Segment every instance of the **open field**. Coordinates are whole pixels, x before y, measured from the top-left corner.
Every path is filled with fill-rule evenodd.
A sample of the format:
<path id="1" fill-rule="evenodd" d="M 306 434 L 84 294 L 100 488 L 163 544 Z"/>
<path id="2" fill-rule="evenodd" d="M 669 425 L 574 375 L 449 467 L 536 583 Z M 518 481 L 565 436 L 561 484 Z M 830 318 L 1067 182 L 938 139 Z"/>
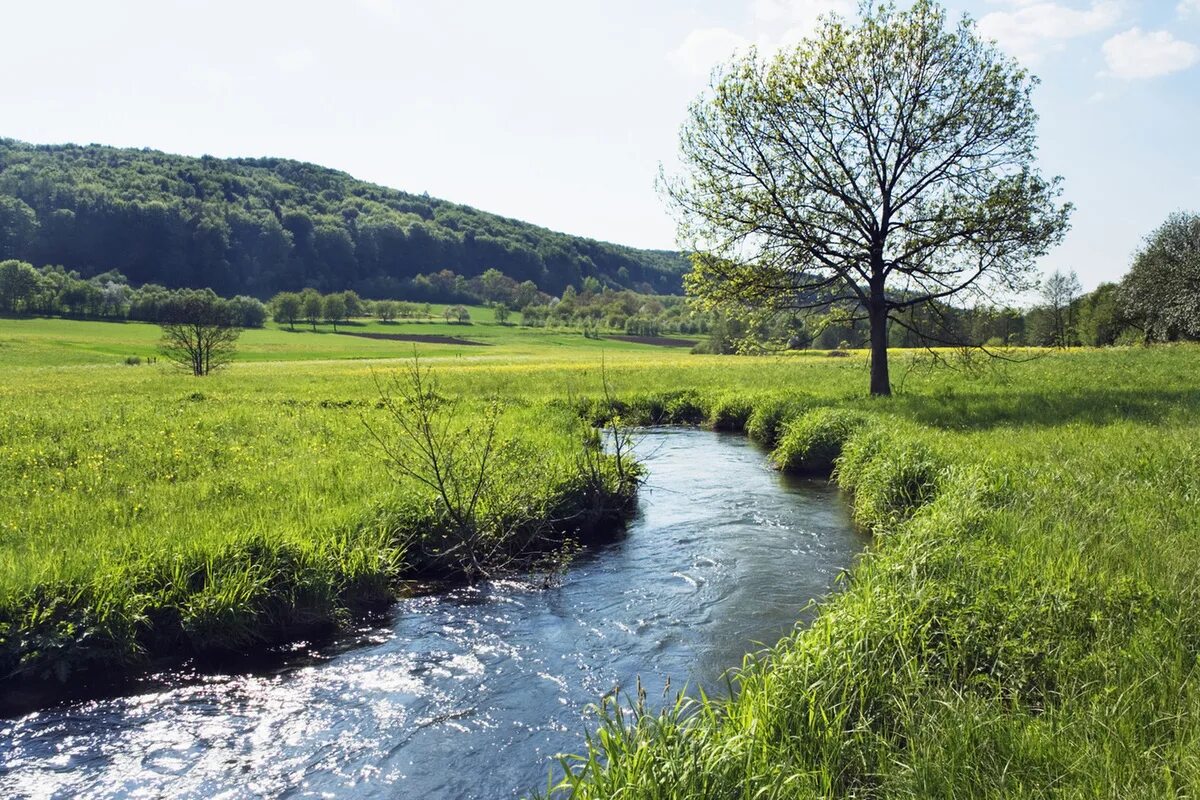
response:
<path id="1" fill-rule="evenodd" d="M 643 349 L 647 346 L 614 339 L 596 340 L 583 337 L 578 331 L 525 328 L 518 325 L 495 325 L 489 308 L 471 307 L 471 324 L 448 323 L 440 320 L 406 320 L 390 323 L 368 320 L 339 325 L 337 334 L 329 324 L 319 324 L 316 331 L 298 322 L 294 330 L 270 321 L 265 328 L 244 330 L 239 342 L 238 361 L 257 361 L 390 358 L 411 356 L 413 343 L 349 334 L 404 335 L 419 337 L 450 337 L 503 348 L 503 352 L 487 354 L 494 358 L 541 357 L 556 348 L 606 350 Z M 116 363 L 133 356 L 144 359 L 155 354 L 161 332 L 157 325 L 135 322 L 79 321 L 52 318 L 0 319 L 0 366 L 55 366 Z M 436 354 L 444 356 L 459 354 L 479 356 L 481 348 L 445 344 Z"/>
<path id="2" fill-rule="evenodd" d="M 507 482 L 545 507 L 569 497 L 577 464 L 579 412 L 600 418 L 601 363 L 619 400 L 622 421 L 700 424 L 742 430 L 775 445 L 782 465 L 820 472 L 841 455 L 835 474 L 876 543 L 813 624 L 747 667 L 736 701 L 609 724 L 572 790 L 580 797 L 756 796 L 1009 797 L 1180 797 L 1200 789 L 1200 692 L 1195 671 L 1200 609 L 1200 348 L 1189 346 L 1057 352 L 1024 364 L 990 364 L 969 373 L 906 367 L 918 357 L 896 353 L 896 397 L 868 400 L 864 359 L 811 356 L 733 358 L 506 328 L 417 323 L 406 327 L 493 340 L 495 347 L 418 346 L 447 396 L 507 398 L 504 432 L 531 455 Z M 136 341 L 148 355 L 158 329 L 131 324 L 3 320 L 0 324 L 0 615 L 6 671 L 36 674 L 98 664 L 136 663 L 158 630 L 171 631 L 177 646 L 254 643 L 273 615 L 337 621 L 360 600 L 383 601 L 404 575 L 407 533 L 429 523 L 424 497 L 413 485 L 391 478 L 361 420 L 378 412 L 375 380 L 412 350 L 369 339 L 268 331 L 246 333 L 238 364 L 200 380 L 158 365 L 120 364 Z"/>

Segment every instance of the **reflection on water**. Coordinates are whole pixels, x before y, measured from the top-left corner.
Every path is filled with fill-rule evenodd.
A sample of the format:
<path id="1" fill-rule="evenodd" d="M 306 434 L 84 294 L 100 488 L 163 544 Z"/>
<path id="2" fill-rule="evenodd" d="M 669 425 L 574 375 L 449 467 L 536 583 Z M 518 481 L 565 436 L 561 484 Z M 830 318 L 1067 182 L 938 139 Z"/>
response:
<path id="1" fill-rule="evenodd" d="M 626 538 L 579 557 L 561 584 L 546 591 L 512 580 L 399 603 L 388 626 L 363 630 L 355 643 L 267 674 L 216 675 L 168 691 L 73 704 L 0 723 L 0 797 L 379 797 L 480 798 L 517 797 L 544 786 L 556 752 L 577 752 L 589 725 L 585 707 L 616 688 L 631 689 L 639 675 L 653 700 L 666 681 L 719 688 L 721 675 L 759 642 L 771 642 L 790 630 L 808 601 L 825 593 L 862 545 L 834 491 L 824 484 L 792 481 L 769 470 L 762 453 L 741 437 L 694 430 L 649 431 L 638 446 L 651 472 Z"/>

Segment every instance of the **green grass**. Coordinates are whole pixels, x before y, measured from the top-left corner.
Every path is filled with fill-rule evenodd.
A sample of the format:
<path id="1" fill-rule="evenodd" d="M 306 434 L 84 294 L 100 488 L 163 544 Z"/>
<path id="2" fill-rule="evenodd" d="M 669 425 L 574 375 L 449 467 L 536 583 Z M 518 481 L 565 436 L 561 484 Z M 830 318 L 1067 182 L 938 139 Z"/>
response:
<path id="1" fill-rule="evenodd" d="M 775 460 L 800 470 L 828 464 L 851 500 L 856 519 L 878 535 L 841 592 L 825 602 L 815 622 L 742 666 L 733 700 L 684 699 L 665 712 L 605 705 L 590 751 L 566 761 L 572 772 L 554 793 L 577 798 L 1044 797 L 1192 797 L 1200 790 L 1200 691 L 1195 654 L 1200 643 L 1200 386 L 1200 350 L 1179 348 L 1066 354 L 972 380 L 946 375 L 923 381 L 892 401 L 846 401 L 801 415 L 784 425 Z"/>
<path id="2" fill-rule="evenodd" d="M 858 522 L 876 533 L 875 543 L 811 624 L 744 665 L 732 701 L 686 701 L 664 715 L 612 707 L 559 793 L 580 798 L 733 797 L 1189 797 L 1200 793 L 1200 692 L 1195 664 L 1200 641 L 1200 347 L 1076 351 L 969 372 L 928 371 L 913 354 L 894 353 L 896 397 L 867 399 L 864 358 L 695 356 L 679 351 L 495 326 L 441 326 L 497 342 L 491 348 L 418 347 L 449 395 L 508 398 L 507 435 L 538 454 L 539 469 L 510 481 L 545 504 L 569 501 L 578 448 L 576 416 L 600 418 L 601 364 L 619 397 L 622 421 L 698 424 L 745 431 L 777 448 L 776 461 L 790 468 L 828 469 L 846 490 Z M 404 535 L 428 520 L 420 491 L 387 475 L 359 417 L 376 413 L 373 376 L 395 365 L 370 340 L 269 330 L 245 335 L 242 360 L 220 374 L 197 380 L 159 365 L 124 367 L 130 337 L 157 338 L 149 326 L 35 320 L 0 323 L 0 604 L 6 644 L 43 669 L 138 661 L 140 648 L 257 642 L 310 620 L 330 622 L 356 612 L 355 599 L 386 601 L 410 556 Z"/>
<path id="3" fill-rule="evenodd" d="M 649 346 L 612 339 L 592 340 L 573 330 L 524 328 L 516 324 L 497 325 L 491 308 L 471 307 L 471 324 L 447 323 L 436 316 L 430 320 L 402 320 L 386 323 L 375 320 L 359 320 L 339 325 L 336 334 L 330 324 L 318 324 L 317 330 L 298 322 L 294 330 L 271 321 L 262 329 L 245 329 L 238 342 L 237 361 L 301 361 L 408 357 L 415 348 L 423 354 L 509 362 L 523 358 L 539 358 L 553 350 L 645 351 Z M 158 326 L 150 323 L 64 320 L 55 318 L 0 319 L 0 367 L 35 366 L 112 365 L 133 356 L 143 359 L 156 355 L 161 332 Z M 363 333 L 453 337 L 487 345 L 486 347 L 383 340 L 351 335 Z"/>

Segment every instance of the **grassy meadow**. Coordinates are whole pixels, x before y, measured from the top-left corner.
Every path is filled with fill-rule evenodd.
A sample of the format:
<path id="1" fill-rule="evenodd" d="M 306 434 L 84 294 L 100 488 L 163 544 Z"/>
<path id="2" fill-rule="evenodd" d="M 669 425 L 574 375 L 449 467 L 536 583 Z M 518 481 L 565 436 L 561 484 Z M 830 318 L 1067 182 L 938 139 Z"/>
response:
<path id="1" fill-rule="evenodd" d="M 316 623 L 333 624 L 393 596 L 414 573 L 414 549 L 439 524 L 427 490 L 390 472 L 365 422 L 383 424 L 377 387 L 416 347 L 446 397 L 464 396 L 469 415 L 484 414 L 490 397 L 504 399 L 500 430 L 517 466 L 497 481 L 526 502 L 526 514 L 553 517 L 580 501 L 581 418 L 600 421 L 612 413 L 602 397 L 602 372 L 612 386 L 621 423 L 698 424 L 745 432 L 770 446 L 780 468 L 833 475 L 875 541 L 813 624 L 745 663 L 733 701 L 684 701 L 666 713 L 608 705 L 588 752 L 580 753 L 556 793 L 576 797 L 1187 797 L 1200 791 L 1200 384 L 1200 347 L 1055 351 L 1023 363 L 989 362 L 933 370 L 921 354 L 895 353 L 893 398 L 869 399 L 863 355 L 726 357 L 498 325 L 481 318 L 471 326 L 419 321 L 354 330 L 435 333 L 489 342 L 489 347 L 399 342 L 270 328 L 244 334 L 237 362 L 217 375 L 195 379 L 159 363 L 126 366 L 126 357 L 151 355 L 159 330 L 146 324 L 0 319 L 0 666 L 9 677 L 74 676 L 82 669 L 132 667 L 161 652 L 252 646 Z"/>

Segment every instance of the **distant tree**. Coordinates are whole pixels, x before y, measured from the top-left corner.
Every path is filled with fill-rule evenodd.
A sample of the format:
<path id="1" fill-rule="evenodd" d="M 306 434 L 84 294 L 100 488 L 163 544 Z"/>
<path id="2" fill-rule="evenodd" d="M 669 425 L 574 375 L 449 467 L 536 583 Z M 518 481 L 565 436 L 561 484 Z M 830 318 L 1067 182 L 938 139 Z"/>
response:
<path id="1" fill-rule="evenodd" d="M 1125 328 L 1118 300 L 1119 286 L 1113 283 L 1103 283 L 1090 293 L 1078 300 L 1077 325 L 1078 336 L 1083 343 L 1090 346 L 1109 346 L 1117 342 Z"/>
<path id="2" fill-rule="evenodd" d="M 0 262 L 0 313 L 15 313 L 19 304 L 27 304 L 40 287 L 40 275 L 29 263 L 11 259 Z"/>
<path id="3" fill-rule="evenodd" d="M 449 322 L 455 322 L 464 324 L 470 321 L 470 317 L 469 310 L 463 305 L 448 306 L 443 313 L 444 318 Z"/>
<path id="4" fill-rule="evenodd" d="M 351 319 L 363 316 L 365 312 L 365 303 L 357 293 L 352 290 L 347 290 L 341 293 L 346 307 L 345 318 Z"/>
<path id="5" fill-rule="evenodd" d="M 977 33 L 969 18 L 948 29 L 946 11 L 931 0 L 917 0 L 906 10 L 887 3 L 867 3 L 859 25 L 828 17 L 813 36 L 765 61 L 752 51 L 717 73 L 711 95 L 694 104 L 680 136 L 682 175 L 663 184 L 678 216 L 680 244 L 695 255 L 687 286 L 711 309 L 728 313 L 771 314 L 840 306 L 869 325 L 871 394 L 889 395 L 888 326 L 912 324 L 905 310 L 972 292 L 982 295 L 1027 288 L 1034 261 L 1065 233 L 1070 207 L 1058 205 L 1059 179 L 1042 180 L 1036 162 L 1036 115 L 1030 98 L 1036 80 Z"/>
<path id="6" fill-rule="evenodd" d="M 347 305 L 345 297 L 342 293 L 333 293 L 324 297 L 323 302 L 323 313 L 325 320 L 332 324 L 334 332 L 336 332 L 338 322 L 347 319 Z"/>
<path id="7" fill-rule="evenodd" d="M 1132 267 L 1120 284 L 1118 299 L 1124 315 L 1142 330 L 1145 342 L 1200 339 L 1200 214 L 1178 212 L 1172 215 L 1148 237 L 1144 246 L 1136 255 Z"/>
<path id="8" fill-rule="evenodd" d="M 60 289 L 58 300 L 63 312 L 69 315 L 83 316 L 89 313 L 90 309 L 94 307 L 99 291 L 95 286 L 86 281 L 70 279 Z"/>
<path id="9" fill-rule="evenodd" d="M 276 322 L 288 325 L 290 330 L 294 330 L 294 323 L 301 318 L 304 307 L 301 296 L 294 292 L 280 292 L 271 301 L 272 314 Z"/>
<path id="10" fill-rule="evenodd" d="M 160 324 L 163 334 L 159 349 L 168 360 L 198 376 L 208 375 L 213 370 L 227 365 L 234 356 L 236 342 L 242 330 L 236 325 L 228 303 L 209 290 L 187 290 L 172 295 L 161 310 L 162 320 Z"/>
<path id="11" fill-rule="evenodd" d="M 95 308 L 93 310 L 98 316 L 110 318 L 123 318 L 127 312 L 127 304 L 132 293 L 127 284 L 109 280 L 100 280 L 93 278 L 91 282 L 96 286 L 99 291 Z"/>
<path id="12" fill-rule="evenodd" d="M 21 256 L 29 257 L 28 252 L 34 242 L 39 226 L 37 215 L 31 207 L 20 199 L 0 194 L 0 258 Z"/>
<path id="13" fill-rule="evenodd" d="M 239 294 L 228 301 L 230 311 L 233 317 L 235 324 L 243 328 L 259 328 L 263 326 L 268 316 L 268 308 L 259 299 Z"/>
<path id="14" fill-rule="evenodd" d="M 510 316 L 510 310 L 506 304 L 499 303 L 494 306 L 494 314 L 497 322 L 502 325 L 506 324 Z"/>
<path id="15" fill-rule="evenodd" d="M 1078 277 L 1074 271 L 1064 272 L 1056 270 L 1048 276 L 1041 286 L 1041 292 L 1045 305 L 1048 320 L 1051 327 L 1050 339 L 1053 346 L 1062 348 L 1070 346 L 1074 341 L 1072 307 L 1082 290 Z"/>
<path id="16" fill-rule="evenodd" d="M 301 307 L 301 312 L 304 318 L 311 326 L 315 333 L 317 324 L 320 320 L 324 311 L 324 304 L 322 296 L 317 290 L 310 288 L 306 288 L 300 293 Z"/>
<path id="17" fill-rule="evenodd" d="M 537 300 L 539 293 L 537 285 L 533 281 L 527 280 L 518 285 L 513 298 L 513 305 L 518 308 L 522 308 L 533 303 Z"/>
<path id="18" fill-rule="evenodd" d="M 391 322 L 396 318 L 399 312 L 399 307 L 397 301 L 387 300 L 380 300 L 375 302 L 375 314 L 382 322 Z"/>
<path id="19" fill-rule="evenodd" d="M 480 277 L 480 281 L 483 299 L 488 302 L 498 302 L 507 303 L 512 302 L 518 288 L 517 283 L 497 269 L 488 269 Z"/>
<path id="20" fill-rule="evenodd" d="M 570 316 L 574 311 L 577 293 L 573 285 L 568 285 L 563 291 L 558 303 L 555 308 L 557 314 L 565 316 Z"/>

